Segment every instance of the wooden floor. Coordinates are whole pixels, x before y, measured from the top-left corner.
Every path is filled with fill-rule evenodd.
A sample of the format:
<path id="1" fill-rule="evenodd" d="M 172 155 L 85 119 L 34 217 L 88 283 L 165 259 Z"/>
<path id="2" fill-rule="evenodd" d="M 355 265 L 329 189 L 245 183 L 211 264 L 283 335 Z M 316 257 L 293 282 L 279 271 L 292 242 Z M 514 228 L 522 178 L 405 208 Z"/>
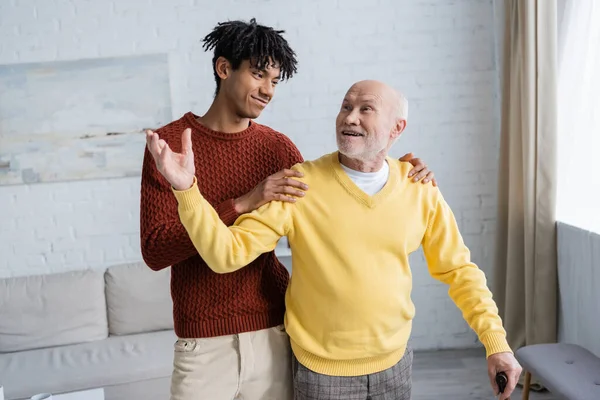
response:
<path id="1" fill-rule="evenodd" d="M 487 374 L 487 365 L 484 351 L 480 348 L 470 350 L 430 351 L 415 351 L 413 363 L 413 381 L 412 400 L 455 400 L 478 399 L 486 400 L 495 398 L 491 388 Z M 539 393 L 531 391 L 529 400 L 559 400 L 548 392 Z M 521 400 L 521 390 L 519 386 L 511 396 L 511 400 Z"/>

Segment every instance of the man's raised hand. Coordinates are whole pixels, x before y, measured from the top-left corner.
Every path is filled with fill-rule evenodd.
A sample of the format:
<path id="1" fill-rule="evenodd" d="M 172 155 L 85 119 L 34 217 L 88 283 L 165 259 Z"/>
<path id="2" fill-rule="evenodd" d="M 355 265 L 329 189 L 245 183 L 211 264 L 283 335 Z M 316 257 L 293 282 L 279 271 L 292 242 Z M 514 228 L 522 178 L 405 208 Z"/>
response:
<path id="1" fill-rule="evenodd" d="M 186 128 L 182 134 L 182 153 L 177 153 L 173 152 L 165 141 L 159 138 L 158 134 L 150 130 L 146 130 L 146 137 L 147 147 L 154 159 L 157 169 L 171 185 L 176 190 L 185 190 L 190 188 L 194 184 L 195 168 L 191 137 L 191 128 Z"/>

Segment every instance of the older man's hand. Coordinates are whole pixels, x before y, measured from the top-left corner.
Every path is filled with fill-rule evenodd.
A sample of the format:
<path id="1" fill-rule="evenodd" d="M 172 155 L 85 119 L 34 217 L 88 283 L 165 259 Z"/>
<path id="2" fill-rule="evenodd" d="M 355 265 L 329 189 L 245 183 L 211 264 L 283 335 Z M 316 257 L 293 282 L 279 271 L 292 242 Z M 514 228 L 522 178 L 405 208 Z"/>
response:
<path id="1" fill-rule="evenodd" d="M 158 134 L 150 130 L 146 130 L 146 135 L 147 147 L 155 161 L 157 169 L 172 186 L 175 190 L 185 190 L 190 188 L 194 184 L 195 169 L 194 158 L 192 149 L 191 128 L 186 128 L 182 134 L 182 153 L 177 153 L 173 152 L 165 140 L 159 138 Z"/>
<path id="2" fill-rule="evenodd" d="M 511 352 L 503 352 L 490 355 L 487 359 L 489 379 L 495 395 L 499 396 L 499 400 L 504 400 L 509 399 L 516 386 L 522 371 L 522 368 Z M 499 389 L 496 380 L 496 374 L 504 371 L 508 379 L 504 393 L 499 393 Z"/>

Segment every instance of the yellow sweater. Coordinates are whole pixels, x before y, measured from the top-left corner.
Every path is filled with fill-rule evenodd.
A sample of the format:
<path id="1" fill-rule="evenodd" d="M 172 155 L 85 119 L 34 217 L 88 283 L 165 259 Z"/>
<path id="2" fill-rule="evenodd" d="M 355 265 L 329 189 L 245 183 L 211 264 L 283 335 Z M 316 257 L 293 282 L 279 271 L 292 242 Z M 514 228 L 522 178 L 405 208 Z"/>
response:
<path id="1" fill-rule="evenodd" d="M 302 180 L 310 186 L 305 196 L 295 203 L 271 202 L 251 213 L 240 216 L 234 227 L 226 227 L 208 202 L 201 196 L 196 185 L 185 191 L 174 191 L 178 201 L 180 218 L 202 258 L 217 273 L 232 272 L 245 266 L 264 252 L 273 250 L 281 236 L 287 236 L 292 249 L 292 275 L 286 295 L 286 314 L 285 323 L 294 354 L 303 365 L 318 373 L 339 376 L 353 376 L 374 373 L 391 367 L 404 355 L 415 311 L 411 300 L 412 278 L 408 256 L 422 245 L 431 276 L 449 285 L 449 294 L 485 347 L 488 355 L 511 350 L 484 275 L 470 260 L 470 254 L 461 237 L 454 216 L 438 189 L 431 185 L 413 184 L 407 176 L 411 165 L 389 158 L 390 176 L 382 190 L 371 197 L 357 187 L 341 168 L 336 151 L 312 162 L 306 162 L 293 167 L 305 173 Z"/>

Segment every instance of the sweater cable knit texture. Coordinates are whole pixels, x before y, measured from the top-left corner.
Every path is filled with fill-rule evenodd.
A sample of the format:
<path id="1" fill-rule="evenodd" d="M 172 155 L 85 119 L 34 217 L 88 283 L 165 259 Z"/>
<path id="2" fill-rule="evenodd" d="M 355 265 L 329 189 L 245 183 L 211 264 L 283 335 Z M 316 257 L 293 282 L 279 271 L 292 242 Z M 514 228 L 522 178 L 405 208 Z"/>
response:
<path id="1" fill-rule="evenodd" d="M 175 331 L 180 338 L 203 338 L 266 329 L 282 323 L 285 309 L 284 300 L 289 274 L 272 252 L 262 255 L 247 267 L 230 274 L 217 274 L 210 269 L 198 254 L 179 219 L 176 200 L 167 181 L 158 172 L 152 157 L 146 148 L 143 161 L 140 214 L 141 248 L 145 263 L 155 271 L 171 266 L 171 290 Z M 216 132 L 201 125 L 194 114 L 188 112 L 181 118 L 157 130 L 158 135 L 167 142 L 173 151 L 181 152 L 181 135 L 184 129 L 191 128 L 197 180 L 201 192 L 216 210 L 225 224 L 232 225 L 238 217 L 234 207 L 234 199 L 249 192 L 268 176 L 303 161 L 300 152 L 286 136 L 254 121 L 243 131 L 235 133 Z"/>

